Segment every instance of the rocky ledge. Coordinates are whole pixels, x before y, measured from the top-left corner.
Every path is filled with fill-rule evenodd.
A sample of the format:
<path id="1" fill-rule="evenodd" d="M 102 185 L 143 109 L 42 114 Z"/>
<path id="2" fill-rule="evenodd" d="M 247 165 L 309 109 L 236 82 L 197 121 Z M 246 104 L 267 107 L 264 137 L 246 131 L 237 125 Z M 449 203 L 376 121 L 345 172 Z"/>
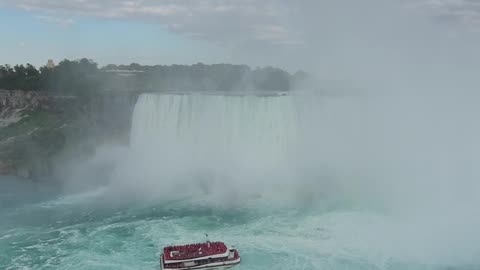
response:
<path id="1" fill-rule="evenodd" d="M 56 97 L 44 92 L 26 91 L 12 91 L 0 90 L 0 174 L 5 175 L 17 175 L 26 177 L 30 177 L 33 171 L 39 172 L 38 168 L 46 168 L 44 163 L 48 162 L 48 158 L 60 148 L 64 140 L 60 130 L 64 122 L 62 115 L 63 111 L 56 106 L 58 97 Z"/>
<path id="2" fill-rule="evenodd" d="M 60 158 L 64 158 L 66 152 L 73 153 L 76 157 L 93 152 L 97 144 L 114 141 L 127 142 L 129 132 L 131 115 L 137 98 L 135 94 L 110 93 L 104 92 L 98 95 L 85 99 L 69 96 L 56 95 L 46 92 L 8 91 L 0 90 L 0 175 L 15 175 L 27 178 L 40 178 L 50 176 Z"/>

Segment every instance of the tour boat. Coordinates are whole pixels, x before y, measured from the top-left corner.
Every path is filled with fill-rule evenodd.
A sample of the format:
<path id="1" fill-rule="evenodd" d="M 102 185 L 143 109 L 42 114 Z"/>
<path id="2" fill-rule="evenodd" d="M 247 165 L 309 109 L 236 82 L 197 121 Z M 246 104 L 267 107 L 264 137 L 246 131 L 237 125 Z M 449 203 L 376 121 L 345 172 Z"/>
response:
<path id="1" fill-rule="evenodd" d="M 238 251 L 234 248 L 229 248 L 222 242 L 210 242 L 208 241 L 204 243 L 176 246 L 168 246 L 164 248 L 160 258 L 161 269 L 166 270 L 186 270 L 195 269 L 218 270 L 226 270 L 239 264 L 241 260 Z"/>

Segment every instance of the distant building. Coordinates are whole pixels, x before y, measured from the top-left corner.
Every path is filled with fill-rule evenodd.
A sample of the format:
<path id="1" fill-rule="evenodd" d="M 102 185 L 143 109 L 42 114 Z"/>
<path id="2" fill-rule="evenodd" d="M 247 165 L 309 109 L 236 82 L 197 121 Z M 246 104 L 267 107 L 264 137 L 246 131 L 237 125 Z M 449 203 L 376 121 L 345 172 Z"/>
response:
<path id="1" fill-rule="evenodd" d="M 135 76 L 140 73 L 144 73 L 144 71 L 136 70 L 117 69 L 116 69 L 109 69 L 104 71 L 107 73 L 108 73 L 123 77 L 126 77 Z"/>
<path id="2" fill-rule="evenodd" d="M 52 69 L 56 66 L 55 65 L 52 59 L 49 59 L 46 66 L 48 67 L 46 68 Z"/>

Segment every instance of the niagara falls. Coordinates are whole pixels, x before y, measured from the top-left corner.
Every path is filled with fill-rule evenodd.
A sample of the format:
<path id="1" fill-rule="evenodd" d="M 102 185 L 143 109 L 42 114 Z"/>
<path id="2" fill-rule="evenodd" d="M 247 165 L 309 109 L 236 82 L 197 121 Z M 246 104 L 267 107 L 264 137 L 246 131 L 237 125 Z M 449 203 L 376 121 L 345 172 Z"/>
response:
<path id="1" fill-rule="evenodd" d="M 479 118 L 480 5 L 468 0 L 376 0 L 300 1 L 286 0 L 246 1 L 184 0 L 62 0 L 0 0 L 0 153 L 0 270 L 135 270 L 140 269 L 195 270 L 480 270 L 480 131 Z"/>

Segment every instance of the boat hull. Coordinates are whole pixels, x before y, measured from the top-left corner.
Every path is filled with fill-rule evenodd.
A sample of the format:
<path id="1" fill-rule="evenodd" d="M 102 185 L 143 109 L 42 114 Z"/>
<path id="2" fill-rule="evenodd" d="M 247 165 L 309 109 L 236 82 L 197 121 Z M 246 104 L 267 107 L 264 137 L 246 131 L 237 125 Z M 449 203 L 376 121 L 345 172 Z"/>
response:
<path id="1" fill-rule="evenodd" d="M 163 258 L 161 258 L 161 260 L 160 265 L 162 270 L 224 270 L 229 269 L 236 266 L 240 263 L 241 259 L 239 258 L 235 260 L 233 260 L 222 262 L 208 264 L 195 266 L 180 268 L 165 268 L 164 265 Z"/>

